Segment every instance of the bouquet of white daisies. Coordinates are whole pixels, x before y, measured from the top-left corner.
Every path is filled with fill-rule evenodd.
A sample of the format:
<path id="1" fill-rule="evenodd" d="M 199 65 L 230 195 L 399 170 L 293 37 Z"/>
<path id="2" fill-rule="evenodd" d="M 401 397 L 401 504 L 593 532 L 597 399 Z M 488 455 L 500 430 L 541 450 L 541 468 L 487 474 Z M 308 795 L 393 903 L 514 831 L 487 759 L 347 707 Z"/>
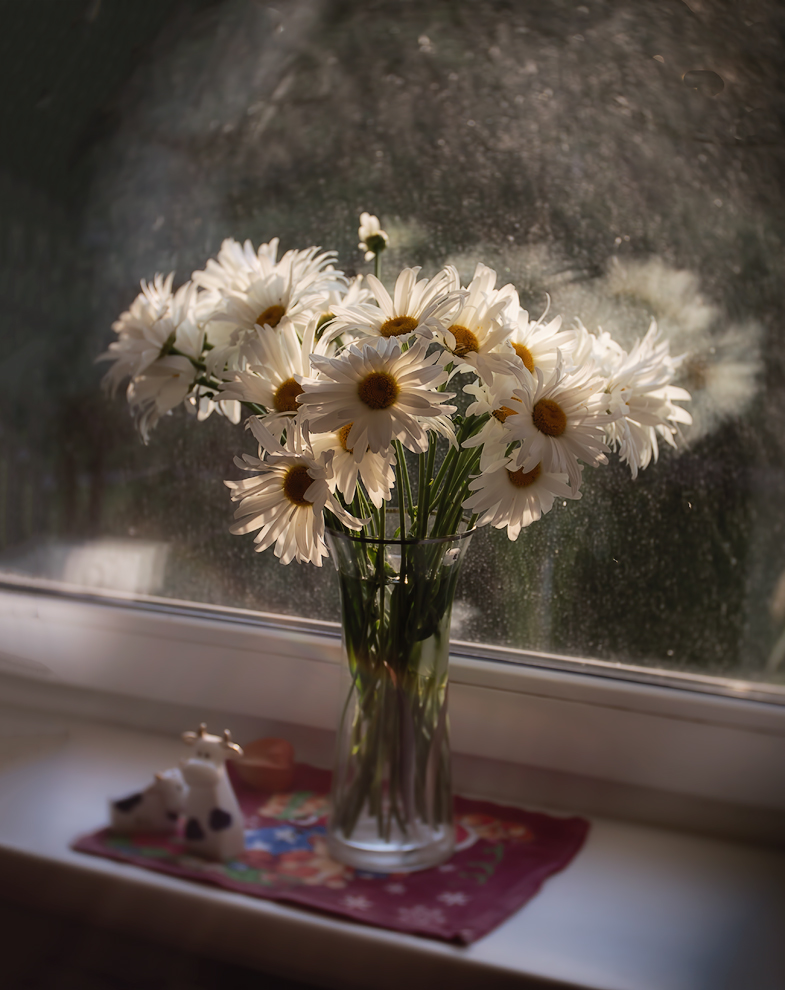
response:
<path id="1" fill-rule="evenodd" d="M 391 294 L 380 279 L 380 258 L 389 241 L 376 216 L 361 215 L 360 247 L 376 274 L 349 280 L 335 266 L 336 254 L 312 248 L 278 254 L 277 239 L 259 247 L 229 239 L 190 281 L 173 292 L 173 276 L 155 276 L 113 326 L 118 338 L 100 358 L 113 362 L 105 380 L 111 391 L 128 378 L 127 397 L 144 440 L 159 419 L 182 403 L 202 420 L 215 411 L 238 423 L 243 414 L 259 449 L 235 459 L 247 478 L 225 482 L 236 505 L 233 533 L 254 533 L 257 551 L 272 547 L 282 562 L 307 561 L 320 566 L 330 546 L 341 584 L 344 641 L 350 682 L 340 730 L 329 837 L 332 854 L 357 866 L 411 868 L 435 863 L 452 849 L 449 749 L 446 709 L 450 614 L 460 563 L 474 526 L 505 527 L 510 540 L 552 508 L 554 501 L 580 498 L 583 467 L 605 464 L 614 450 L 634 475 L 657 457 L 660 440 L 674 445 L 678 424 L 689 423 L 688 393 L 672 383 L 679 363 L 653 325 L 628 354 L 606 333 L 590 334 L 581 324 L 563 328 L 560 316 L 531 320 L 512 285 L 496 288 L 497 273 L 480 263 L 467 286 L 449 265 L 432 278 L 420 278 L 417 267 L 400 271 Z M 407 850 L 403 859 L 381 855 L 390 848 Z"/>
<path id="2" fill-rule="evenodd" d="M 99 359 L 113 362 L 104 382 L 113 391 L 127 378 L 127 398 L 144 440 L 160 418 L 182 403 L 202 420 L 215 411 L 238 423 L 244 413 L 259 450 L 236 459 L 248 478 L 226 482 L 237 505 L 233 533 L 254 533 L 257 551 L 272 546 L 282 562 L 306 561 L 319 565 L 327 554 L 324 524 L 383 537 L 385 508 L 394 501 L 400 538 L 438 536 L 456 532 L 462 521 L 506 529 L 511 540 L 560 500 L 580 498 L 583 467 L 602 465 L 614 450 L 635 475 L 657 457 L 661 440 L 674 446 L 678 425 L 692 421 L 681 404 L 690 394 L 672 383 L 679 364 L 655 326 L 627 353 L 606 332 L 590 333 L 580 324 L 563 328 L 560 316 L 531 320 L 511 284 L 496 288 L 497 274 L 480 262 L 468 286 L 449 265 L 432 278 L 420 278 L 417 267 L 401 270 L 390 293 L 380 279 L 380 258 L 389 240 L 375 216 L 361 215 L 360 249 L 376 263 L 376 274 L 349 280 L 335 266 L 336 254 L 312 248 L 278 254 L 277 238 L 258 248 L 226 239 L 217 256 L 174 292 L 172 274 L 150 281 L 113 326 L 117 338 Z"/>

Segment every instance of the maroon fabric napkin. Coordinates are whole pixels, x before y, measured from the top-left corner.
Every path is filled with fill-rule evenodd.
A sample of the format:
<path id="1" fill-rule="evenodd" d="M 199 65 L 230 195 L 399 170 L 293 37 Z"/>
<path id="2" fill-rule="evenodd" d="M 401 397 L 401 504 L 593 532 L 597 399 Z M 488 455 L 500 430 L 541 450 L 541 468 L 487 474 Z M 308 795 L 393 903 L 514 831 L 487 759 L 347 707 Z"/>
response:
<path id="1" fill-rule="evenodd" d="M 268 794 L 250 789 L 234 776 L 233 783 L 246 820 L 246 851 L 238 860 L 216 864 L 186 854 L 178 837 L 139 833 L 118 836 L 105 828 L 73 842 L 76 850 L 136 864 L 142 867 L 219 886 L 253 896 L 299 904 L 373 925 L 464 944 L 478 940 L 527 902 L 550 875 L 564 868 L 580 850 L 590 826 L 582 817 L 557 817 L 460 797 L 455 797 L 456 852 L 445 865 L 414 873 L 380 874 L 356 870 L 330 859 L 326 845 L 326 818 L 331 773 L 304 765 L 297 765 L 292 792 L 284 794 Z"/>

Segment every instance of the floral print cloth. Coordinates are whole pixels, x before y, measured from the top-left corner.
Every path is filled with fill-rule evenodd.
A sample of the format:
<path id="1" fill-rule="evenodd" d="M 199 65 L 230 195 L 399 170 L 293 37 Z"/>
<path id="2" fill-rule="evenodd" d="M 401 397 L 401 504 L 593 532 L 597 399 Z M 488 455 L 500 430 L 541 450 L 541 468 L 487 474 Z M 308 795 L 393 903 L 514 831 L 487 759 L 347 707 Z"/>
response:
<path id="1" fill-rule="evenodd" d="M 460 797 L 455 797 L 456 853 L 443 865 L 416 873 L 382 874 L 359 871 L 332 860 L 326 849 L 326 825 L 330 772 L 299 764 L 291 793 L 268 794 L 250 789 L 235 778 L 233 783 L 246 820 L 245 853 L 228 863 L 214 863 L 186 854 L 178 837 L 141 833 L 122 835 L 103 829 L 74 841 L 74 849 L 263 898 L 294 903 L 377 926 L 469 945 L 489 932 L 527 902 L 549 876 L 565 867 L 579 851 L 588 833 L 589 822 L 579 817 L 557 817 Z"/>

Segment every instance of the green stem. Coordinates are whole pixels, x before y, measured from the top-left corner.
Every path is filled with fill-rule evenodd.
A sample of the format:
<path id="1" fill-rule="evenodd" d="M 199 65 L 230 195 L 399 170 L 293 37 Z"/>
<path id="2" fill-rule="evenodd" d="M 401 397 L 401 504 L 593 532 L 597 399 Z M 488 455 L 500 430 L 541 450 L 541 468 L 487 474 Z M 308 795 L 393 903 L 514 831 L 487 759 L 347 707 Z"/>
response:
<path id="1" fill-rule="evenodd" d="M 435 434 L 431 434 L 429 438 L 429 447 L 427 459 L 425 485 L 425 509 L 424 514 L 425 520 L 423 532 L 423 536 L 427 536 L 427 527 L 431 512 L 432 481 L 434 469 L 437 441 Z"/>
<path id="2" fill-rule="evenodd" d="M 196 384 L 200 385 L 205 388 L 207 388 L 217 394 L 220 392 L 220 387 L 218 383 L 210 380 L 203 375 L 196 379 Z"/>
<path id="3" fill-rule="evenodd" d="M 416 527 L 416 537 L 423 538 L 427 524 L 427 505 L 428 499 L 426 495 L 426 456 L 424 452 L 418 454 L 418 503 Z"/>
<path id="4" fill-rule="evenodd" d="M 403 447 L 399 440 L 394 440 L 394 446 L 396 453 L 396 482 L 399 492 L 398 498 L 400 515 L 402 524 L 401 537 L 405 537 L 407 529 L 404 525 L 404 510 L 408 511 L 410 526 L 413 519 L 413 498 L 408 468 Z"/>
<path id="5" fill-rule="evenodd" d="M 444 458 L 440 466 L 439 471 L 431 487 L 431 507 L 437 506 L 440 496 L 440 488 L 443 482 L 445 475 L 455 456 L 457 456 L 457 452 L 454 448 L 450 448 Z"/>
<path id="6" fill-rule="evenodd" d="M 187 358 L 197 370 L 203 371 L 206 370 L 206 365 L 204 362 L 198 361 L 192 357 L 180 351 L 174 347 L 167 348 L 167 355 L 181 356 Z"/>

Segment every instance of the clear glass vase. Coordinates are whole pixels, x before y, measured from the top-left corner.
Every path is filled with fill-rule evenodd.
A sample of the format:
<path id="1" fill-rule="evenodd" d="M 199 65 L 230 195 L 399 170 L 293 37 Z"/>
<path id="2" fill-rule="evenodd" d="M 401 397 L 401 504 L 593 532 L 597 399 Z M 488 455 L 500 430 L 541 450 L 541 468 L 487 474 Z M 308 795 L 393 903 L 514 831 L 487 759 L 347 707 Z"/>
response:
<path id="1" fill-rule="evenodd" d="M 448 669 L 451 609 L 462 560 L 471 538 L 470 533 L 420 540 L 380 539 L 327 531 L 330 550 L 338 572 L 341 591 L 344 657 L 342 707 L 338 732 L 327 843 L 334 858 L 355 867 L 376 872 L 412 871 L 435 865 L 448 858 L 454 849 L 448 711 Z"/>

